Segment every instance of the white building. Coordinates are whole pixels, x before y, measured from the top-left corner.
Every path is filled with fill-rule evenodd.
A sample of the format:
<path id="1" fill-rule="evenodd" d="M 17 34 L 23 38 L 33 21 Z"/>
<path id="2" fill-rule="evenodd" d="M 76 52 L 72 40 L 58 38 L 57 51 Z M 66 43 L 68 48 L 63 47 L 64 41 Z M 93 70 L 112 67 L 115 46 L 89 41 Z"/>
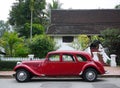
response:
<path id="1" fill-rule="evenodd" d="M 109 29 L 112 28 L 120 28 L 120 9 L 95 9 L 97 10 L 93 9 L 95 10 L 52 10 L 51 13 L 51 24 L 47 30 L 46 33 L 54 39 L 58 46 L 61 46 L 65 44 L 65 45 L 67 44 L 71 44 L 72 42 L 77 40 L 77 36 L 81 34 L 85 34 L 89 36 L 96 34 L 98 34 L 99 35 L 101 31 L 106 29 L 109 28 Z"/>

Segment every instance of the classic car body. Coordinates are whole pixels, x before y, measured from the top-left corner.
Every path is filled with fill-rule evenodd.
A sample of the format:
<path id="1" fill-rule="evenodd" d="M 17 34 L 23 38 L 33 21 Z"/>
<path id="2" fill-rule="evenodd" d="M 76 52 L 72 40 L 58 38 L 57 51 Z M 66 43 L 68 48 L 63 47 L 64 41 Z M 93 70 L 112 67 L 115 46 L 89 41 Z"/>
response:
<path id="1" fill-rule="evenodd" d="M 59 76 L 80 76 L 87 81 L 95 81 L 97 77 L 98 74 L 104 74 L 105 72 L 105 71 L 102 64 L 99 62 L 93 60 L 91 56 L 87 53 L 82 51 L 51 51 L 53 52 L 49 52 L 44 60 L 39 60 L 33 61 L 35 60 L 29 61 L 24 61 L 15 66 L 14 71 L 16 71 L 15 77 L 18 82 L 24 82 L 29 80 L 34 76 L 42 77 L 45 76 L 50 76 L 54 77 Z"/>

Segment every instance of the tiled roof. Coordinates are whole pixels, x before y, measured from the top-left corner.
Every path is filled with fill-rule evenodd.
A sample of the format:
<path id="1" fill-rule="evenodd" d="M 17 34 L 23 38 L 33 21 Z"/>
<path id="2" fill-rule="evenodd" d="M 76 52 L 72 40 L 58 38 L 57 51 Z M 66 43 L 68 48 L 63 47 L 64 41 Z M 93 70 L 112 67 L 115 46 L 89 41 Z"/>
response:
<path id="1" fill-rule="evenodd" d="M 52 10 L 51 15 L 51 24 L 47 31 L 47 34 L 53 34 L 51 35 L 58 34 L 99 34 L 100 32 L 101 31 L 108 28 L 120 28 L 120 10 L 112 9 L 107 10 L 101 9 L 102 10 L 97 9 L 99 10 Z"/>
<path id="2" fill-rule="evenodd" d="M 120 24 L 114 25 L 97 25 L 93 24 L 95 25 L 51 25 L 47 31 L 47 34 L 54 34 L 52 35 L 57 34 L 100 34 L 101 31 L 105 29 L 112 28 L 118 28 L 116 29 L 120 28 Z"/>
<path id="3" fill-rule="evenodd" d="M 113 22 L 111 23 L 116 22 L 120 22 L 120 10 L 118 9 L 106 9 L 108 10 L 104 9 L 98 9 L 96 10 L 52 10 L 51 13 L 51 23 L 54 24 L 74 24 L 89 23 L 100 23 Z"/>

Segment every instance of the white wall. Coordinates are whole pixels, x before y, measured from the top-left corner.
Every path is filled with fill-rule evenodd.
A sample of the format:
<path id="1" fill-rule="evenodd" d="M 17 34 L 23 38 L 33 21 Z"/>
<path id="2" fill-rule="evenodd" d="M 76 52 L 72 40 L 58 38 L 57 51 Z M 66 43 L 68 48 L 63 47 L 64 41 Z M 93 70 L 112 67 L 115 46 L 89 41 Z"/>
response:
<path id="1" fill-rule="evenodd" d="M 53 39 L 54 37 L 54 41 L 55 41 L 57 46 L 61 46 L 62 44 L 62 37 L 60 36 L 54 36 Z"/>
<path id="2" fill-rule="evenodd" d="M 62 37 L 63 36 L 54 36 L 53 38 L 57 45 L 57 46 L 61 46 L 65 44 L 65 45 L 69 45 L 73 43 L 71 42 L 72 43 L 67 43 L 63 42 Z M 74 37 L 73 41 L 76 41 L 77 39 L 77 37 Z"/>

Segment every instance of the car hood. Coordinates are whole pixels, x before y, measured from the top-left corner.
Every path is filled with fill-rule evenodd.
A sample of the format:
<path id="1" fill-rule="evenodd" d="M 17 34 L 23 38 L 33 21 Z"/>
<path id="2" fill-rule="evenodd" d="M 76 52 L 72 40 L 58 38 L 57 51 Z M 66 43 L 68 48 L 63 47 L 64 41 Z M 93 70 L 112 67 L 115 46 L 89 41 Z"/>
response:
<path id="1" fill-rule="evenodd" d="M 22 64 L 28 64 L 26 65 L 31 64 L 35 64 L 39 63 L 39 64 L 44 62 L 45 60 L 46 59 L 42 59 L 38 60 L 34 60 L 26 61 L 22 61 Z"/>

